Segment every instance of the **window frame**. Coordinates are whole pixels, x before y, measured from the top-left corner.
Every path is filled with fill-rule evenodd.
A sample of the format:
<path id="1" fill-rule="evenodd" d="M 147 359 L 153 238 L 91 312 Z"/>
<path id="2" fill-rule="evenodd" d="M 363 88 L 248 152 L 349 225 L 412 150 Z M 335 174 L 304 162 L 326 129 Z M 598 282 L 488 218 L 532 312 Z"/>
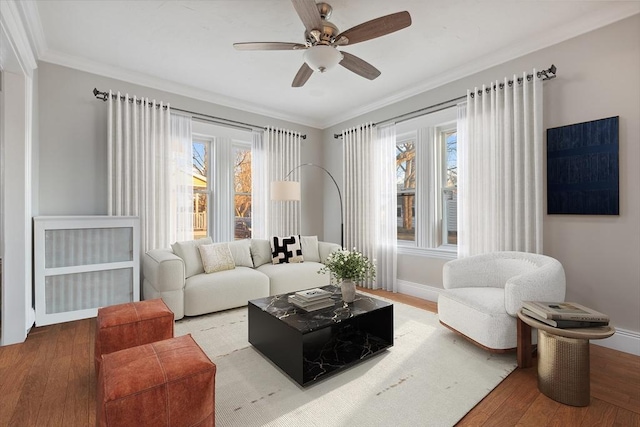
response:
<path id="1" fill-rule="evenodd" d="M 213 151 L 213 138 L 207 135 L 192 133 L 192 145 L 196 143 L 200 143 L 204 145 L 207 153 L 207 155 L 204 160 L 208 163 L 205 165 L 206 169 L 206 190 L 199 190 L 193 189 L 194 197 L 196 193 L 207 195 L 206 210 L 206 232 L 205 236 L 212 236 L 213 224 L 211 216 L 212 208 L 212 202 L 215 192 L 211 184 L 213 181 L 213 177 L 212 172 L 214 164 L 215 158 Z M 193 231 L 195 239 L 195 226 Z"/>
<path id="2" fill-rule="evenodd" d="M 441 205 L 439 210 L 439 216 L 438 220 L 440 225 L 440 232 L 441 243 L 438 248 L 456 250 L 457 252 L 457 244 L 451 244 L 447 242 L 448 240 L 445 216 L 445 207 L 444 190 L 450 188 L 446 186 L 447 176 L 447 167 L 448 157 L 446 143 L 447 135 L 457 131 L 457 123 L 454 121 L 448 123 L 444 123 L 436 127 L 436 131 L 438 147 L 440 153 L 439 172 L 440 181 L 438 185 Z M 457 150 L 457 138 L 456 140 L 456 152 Z M 454 187 L 457 193 L 457 185 Z M 456 159 L 456 168 L 457 166 L 457 157 Z"/>
<path id="3" fill-rule="evenodd" d="M 238 149 L 243 150 L 248 150 L 251 154 L 251 162 L 253 162 L 252 146 L 251 142 L 234 139 L 233 138 L 231 146 L 232 153 L 231 158 L 233 159 L 232 164 L 228 166 L 231 168 L 232 180 L 232 187 L 233 185 L 232 194 L 232 198 L 234 209 L 233 215 L 234 219 L 233 226 L 233 234 L 235 239 L 236 216 L 235 215 L 235 200 L 236 196 L 241 195 L 249 195 L 251 202 L 251 208 L 252 210 L 253 204 L 253 194 L 251 190 L 247 193 L 240 193 L 236 191 L 235 184 L 235 155 Z M 250 229 L 252 229 L 253 216 L 251 210 L 249 216 L 251 220 L 251 225 Z M 253 182 L 253 177 L 251 177 L 251 181 Z M 252 238 L 251 234 L 248 238 Z"/>
<path id="4" fill-rule="evenodd" d="M 443 216 L 444 212 L 443 187 L 446 182 L 447 163 L 446 142 L 444 138 L 444 134 L 453 130 L 457 131 L 457 120 L 445 119 L 430 127 L 433 132 L 433 141 L 436 146 L 436 158 L 439 160 L 429 167 L 436 167 L 436 173 L 438 177 L 438 181 L 435 185 L 437 197 L 433 202 L 438 204 L 437 211 L 437 218 L 430 220 L 437 223 L 439 239 L 439 245 L 433 248 L 419 247 L 416 240 L 404 240 L 398 239 L 396 243 L 398 254 L 403 255 L 410 255 L 449 260 L 457 258 L 457 244 L 450 244 L 446 242 Z M 417 148 L 418 129 L 424 127 L 423 125 L 416 123 L 415 129 L 398 134 L 396 138 L 396 145 L 413 137 Z M 415 229 L 417 235 L 419 227 L 429 226 L 430 219 L 422 217 L 416 219 Z M 416 188 L 415 191 L 416 196 L 424 194 L 420 188 Z M 419 172 L 421 167 L 417 158 L 415 167 Z"/>
<path id="5" fill-rule="evenodd" d="M 410 131 L 396 136 L 396 141 L 395 143 L 396 147 L 400 144 L 412 141 L 414 145 L 414 150 L 416 149 L 417 141 L 417 131 Z M 397 245 L 400 246 L 413 247 L 417 247 L 416 244 L 415 231 L 419 225 L 415 219 L 415 213 L 414 215 L 414 220 L 416 223 L 414 229 L 414 240 L 407 240 L 397 239 Z M 415 198 L 417 194 L 417 189 L 414 187 L 412 192 L 406 192 L 409 193 L 413 193 L 414 197 L 414 210 L 415 208 Z M 416 158 L 416 168 L 418 167 Z"/>

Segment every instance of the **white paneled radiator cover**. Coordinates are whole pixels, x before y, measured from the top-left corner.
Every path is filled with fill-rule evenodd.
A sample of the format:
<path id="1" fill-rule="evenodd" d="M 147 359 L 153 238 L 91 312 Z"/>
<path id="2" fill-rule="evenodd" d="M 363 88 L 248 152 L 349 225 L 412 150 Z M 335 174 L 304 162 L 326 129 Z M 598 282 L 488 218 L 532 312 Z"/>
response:
<path id="1" fill-rule="evenodd" d="M 34 216 L 34 267 L 36 326 L 46 325 L 96 316 L 99 307 L 140 300 L 139 282 L 139 221 L 138 217 L 116 216 Z"/>

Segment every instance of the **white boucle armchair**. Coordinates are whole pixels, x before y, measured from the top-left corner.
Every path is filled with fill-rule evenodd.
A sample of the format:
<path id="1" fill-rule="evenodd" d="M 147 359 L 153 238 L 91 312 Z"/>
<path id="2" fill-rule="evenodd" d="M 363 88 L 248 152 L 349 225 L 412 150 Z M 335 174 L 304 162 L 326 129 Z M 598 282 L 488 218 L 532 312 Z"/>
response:
<path id="1" fill-rule="evenodd" d="M 517 345 L 516 314 L 522 305 L 522 301 L 564 301 L 566 288 L 566 283 L 564 269 L 558 260 L 544 255 L 513 251 L 509 252 L 495 252 L 449 261 L 443 267 L 443 286 L 445 290 L 438 296 L 438 315 L 441 323 L 487 350 L 499 352 L 514 349 Z"/>

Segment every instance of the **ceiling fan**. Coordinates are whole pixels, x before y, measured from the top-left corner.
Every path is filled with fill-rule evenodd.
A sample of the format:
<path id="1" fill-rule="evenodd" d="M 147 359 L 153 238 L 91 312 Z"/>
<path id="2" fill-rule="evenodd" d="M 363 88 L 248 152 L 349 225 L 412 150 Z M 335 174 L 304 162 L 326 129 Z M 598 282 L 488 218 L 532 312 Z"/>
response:
<path id="1" fill-rule="evenodd" d="M 304 85 L 314 71 L 325 72 L 339 64 L 351 71 L 370 80 L 377 78 L 382 73 L 370 64 L 356 56 L 343 51 L 339 51 L 336 47 L 351 45 L 389 34 L 407 27 L 411 25 L 411 17 L 407 11 L 399 12 L 384 16 L 368 21 L 342 32 L 332 23 L 328 21 L 332 12 L 332 8 L 329 4 L 322 2 L 316 4 L 314 0 L 292 0 L 293 5 L 306 30 L 304 34 L 305 43 L 278 42 L 256 42 L 236 43 L 232 45 L 238 50 L 305 50 L 304 57 L 305 62 L 298 71 L 292 83 L 292 87 L 300 87 Z"/>

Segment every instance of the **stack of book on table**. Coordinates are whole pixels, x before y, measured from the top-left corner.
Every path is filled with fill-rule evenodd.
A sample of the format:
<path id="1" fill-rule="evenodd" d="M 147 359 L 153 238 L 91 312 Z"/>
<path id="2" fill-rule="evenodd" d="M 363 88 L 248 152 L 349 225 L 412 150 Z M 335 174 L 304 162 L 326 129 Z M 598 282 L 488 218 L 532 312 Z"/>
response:
<path id="1" fill-rule="evenodd" d="M 554 327 L 561 328 L 581 328 L 605 326 L 609 325 L 609 316 L 574 302 L 551 302 L 523 301 L 522 313 L 529 317 Z"/>
<path id="2" fill-rule="evenodd" d="M 335 302 L 331 298 L 332 293 L 328 291 L 318 288 L 317 288 L 296 292 L 288 297 L 288 301 L 297 307 L 305 310 L 306 311 L 313 311 L 329 307 L 334 306 Z"/>

